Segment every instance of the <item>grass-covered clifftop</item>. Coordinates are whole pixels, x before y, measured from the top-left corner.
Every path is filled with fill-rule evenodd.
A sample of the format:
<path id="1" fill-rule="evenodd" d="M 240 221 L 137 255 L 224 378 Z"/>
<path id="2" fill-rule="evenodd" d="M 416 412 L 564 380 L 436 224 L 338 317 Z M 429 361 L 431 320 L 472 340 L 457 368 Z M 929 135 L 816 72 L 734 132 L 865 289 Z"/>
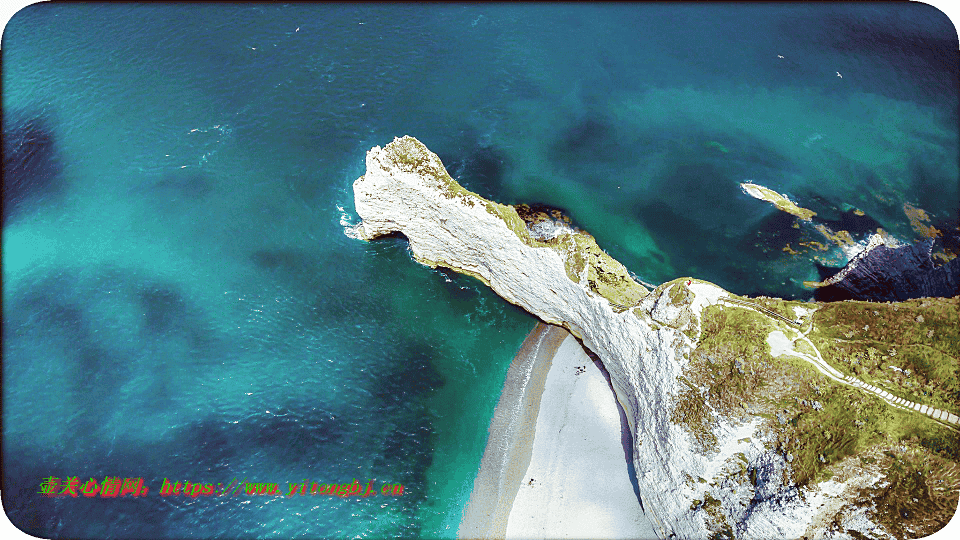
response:
<path id="1" fill-rule="evenodd" d="M 538 237 L 531 232 L 529 223 L 520 217 L 516 207 L 488 200 L 464 188 L 450 176 L 439 157 L 413 136 L 403 136 L 384 146 L 383 152 L 405 172 L 416 173 L 422 177 L 432 179 L 439 191 L 447 198 L 460 200 L 468 206 L 480 205 L 489 213 L 500 218 L 515 235 L 525 244 L 532 247 L 548 247 L 556 251 L 564 258 L 567 277 L 576 284 L 585 281 L 590 290 L 610 301 L 615 310 L 622 311 L 633 306 L 647 293 L 647 289 L 635 281 L 624 266 L 604 252 L 588 232 L 571 228 L 551 238 Z M 443 265 L 437 261 L 420 261 L 431 266 Z M 488 284 L 480 275 L 473 275 Z"/>
<path id="2" fill-rule="evenodd" d="M 960 415 L 960 303 L 960 299 L 925 298 L 896 303 L 844 302 L 822 304 L 813 317 L 820 331 L 812 338 L 826 358 L 840 370 L 912 401 L 929 405 Z"/>
<path id="3" fill-rule="evenodd" d="M 960 478 L 960 431 L 917 410 L 896 406 L 872 393 L 827 377 L 801 357 L 788 355 L 773 356 L 766 338 L 774 330 L 790 334 L 792 325 L 759 313 L 744 305 L 717 305 L 706 308 L 701 317 L 701 336 L 682 377 L 685 388 L 678 397 L 671 419 L 685 427 L 704 452 L 716 451 L 715 430 L 720 422 L 737 422 L 760 416 L 770 449 L 783 455 L 789 465 L 784 481 L 803 487 L 827 480 L 882 474 L 882 479 L 852 495 L 849 505 L 873 507 L 872 517 L 898 538 L 913 538 L 933 533 L 947 524 L 957 507 Z M 797 308 L 814 311 L 793 329 L 794 336 L 806 331 L 810 344 L 797 340 L 797 351 L 813 357 L 816 348 L 832 367 L 899 397 L 956 414 L 960 399 L 958 380 L 960 345 L 958 330 L 958 299 L 930 298 L 897 303 L 844 302 L 817 304 L 758 298 L 745 300 L 791 318 Z M 747 481 L 757 484 L 756 471 L 744 470 Z M 717 485 L 725 478 L 710 479 Z"/>
<path id="4" fill-rule="evenodd" d="M 355 183 L 360 239 L 401 232 L 408 237 L 414 257 L 424 265 L 448 267 L 481 280 L 507 299 L 547 321 L 566 326 L 604 361 L 634 437 L 634 459 L 648 511 L 661 523 L 663 536 L 697 537 L 706 532 L 720 538 L 750 533 L 759 537 L 820 535 L 831 529 L 851 535 L 882 524 L 892 535 L 916 537 L 933 532 L 949 520 L 957 499 L 960 417 L 957 405 L 957 299 L 931 299 L 895 304 L 844 302 L 828 304 L 741 297 L 696 278 L 675 279 L 647 291 L 587 233 L 565 222 L 534 216 L 528 207 L 499 204 L 463 188 L 448 174 L 439 158 L 417 140 L 406 136 L 367 154 L 368 172 Z"/>

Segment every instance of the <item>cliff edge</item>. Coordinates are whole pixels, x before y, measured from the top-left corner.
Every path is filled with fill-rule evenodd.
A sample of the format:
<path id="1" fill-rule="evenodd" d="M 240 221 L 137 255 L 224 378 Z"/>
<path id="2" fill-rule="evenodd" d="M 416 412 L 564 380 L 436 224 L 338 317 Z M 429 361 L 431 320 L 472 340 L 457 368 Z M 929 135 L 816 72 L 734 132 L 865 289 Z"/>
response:
<path id="1" fill-rule="evenodd" d="M 957 299 L 927 299 L 897 305 L 848 302 L 827 305 L 741 297 L 693 277 L 673 280 L 648 291 L 622 265 L 600 249 L 592 236 L 561 221 L 524 220 L 514 207 L 488 201 L 452 180 L 438 157 L 409 135 L 367 152 L 365 174 L 354 183 L 356 211 L 363 221 L 346 232 L 365 241 L 400 232 L 408 239 L 412 256 L 423 265 L 447 267 L 479 279 L 502 297 L 546 321 L 566 328 L 602 359 L 633 434 L 635 463 L 642 503 L 662 538 L 700 538 L 847 537 L 858 534 L 895 538 L 924 536 L 945 525 L 956 509 L 958 478 L 958 348 Z"/>

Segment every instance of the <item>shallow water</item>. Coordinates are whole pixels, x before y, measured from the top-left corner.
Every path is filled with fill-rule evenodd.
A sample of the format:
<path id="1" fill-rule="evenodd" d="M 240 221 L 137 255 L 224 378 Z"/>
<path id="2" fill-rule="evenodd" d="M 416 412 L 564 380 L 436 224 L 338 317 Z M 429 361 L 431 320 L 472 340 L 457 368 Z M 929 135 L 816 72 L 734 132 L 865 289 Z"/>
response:
<path id="1" fill-rule="evenodd" d="M 6 202 L 3 235 L 4 502 L 13 522 L 36 535 L 71 537 L 453 537 L 486 441 L 486 432 L 509 362 L 535 321 L 470 278 L 419 266 L 398 238 L 366 244 L 345 237 L 341 220 L 355 222 L 351 184 L 363 171 L 364 152 L 406 133 L 419 137 L 466 187 L 504 203 L 540 202 L 563 208 L 611 254 L 648 283 L 695 274 L 736 292 L 808 298 L 801 281 L 818 277 L 815 263 L 842 264 L 838 250 L 790 255 L 781 248 L 817 237 L 739 190 L 746 179 L 783 192 L 837 224 L 859 209 L 871 220 L 857 236 L 879 225 L 905 241 L 917 237 L 902 209 L 905 201 L 925 210 L 932 224 L 957 222 L 957 34 L 944 16 L 923 5 L 831 7 L 822 5 L 745 6 L 283 6 L 177 5 L 34 5 L 16 15 L 3 34 L 3 111 L 6 133 L 20 125 L 31 150 L 5 159 Z M 262 482 L 401 482 L 405 495 L 354 500 L 325 497 L 159 497 L 164 478 L 227 484 L 234 479 Z M 152 492 L 145 497 L 111 501 L 41 497 L 37 486 L 47 477 L 142 477 Z M 937 53 L 953 50 L 953 66 Z"/>

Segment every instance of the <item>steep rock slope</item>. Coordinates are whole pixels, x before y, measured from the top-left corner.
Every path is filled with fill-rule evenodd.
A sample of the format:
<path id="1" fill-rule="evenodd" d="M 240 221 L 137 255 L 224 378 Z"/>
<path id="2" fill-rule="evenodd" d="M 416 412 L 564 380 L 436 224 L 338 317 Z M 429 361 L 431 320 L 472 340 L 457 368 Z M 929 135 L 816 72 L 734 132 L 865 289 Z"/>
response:
<path id="1" fill-rule="evenodd" d="M 944 403 L 937 409 L 897 396 L 894 382 L 889 390 L 855 379 L 856 371 L 840 372 L 834 365 L 852 351 L 834 346 L 839 340 L 814 321 L 818 305 L 774 300 L 747 300 L 701 280 L 682 278 L 649 290 L 637 282 L 624 267 L 600 249 L 590 235 L 561 223 L 525 222 L 513 207 L 486 200 L 454 182 L 437 156 L 411 136 L 368 151 L 365 175 L 354 183 L 356 211 L 363 221 L 345 232 L 364 241 L 400 232 L 408 239 L 412 256 L 423 265 L 448 267 L 481 280 L 501 296 L 547 322 L 565 327 L 603 360 L 634 437 L 634 458 L 643 505 L 662 538 L 843 536 L 854 530 L 887 537 L 930 533 L 947 522 L 957 501 L 954 494 L 927 489 L 919 528 L 892 531 L 876 501 L 901 499 L 881 482 L 892 463 L 901 471 L 919 468 L 919 455 L 943 461 L 949 472 L 921 480 L 948 487 L 957 484 L 957 409 L 952 380 L 929 387 Z M 831 425 L 839 403 L 866 402 L 864 416 L 843 419 L 859 423 L 856 431 Z M 815 452 L 802 439 L 819 430 L 830 450 Z M 945 348 L 937 365 L 956 363 L 957 351 Z M 903 433 L 898 414 L 920 427 Z M 808 398 L 824 395 L 824 403 Z"/>

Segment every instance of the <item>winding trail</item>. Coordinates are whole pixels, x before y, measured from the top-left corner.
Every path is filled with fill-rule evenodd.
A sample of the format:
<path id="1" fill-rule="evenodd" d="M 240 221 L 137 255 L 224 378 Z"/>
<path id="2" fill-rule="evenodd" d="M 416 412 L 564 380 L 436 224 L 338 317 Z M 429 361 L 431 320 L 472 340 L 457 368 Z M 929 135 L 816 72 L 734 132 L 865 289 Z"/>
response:
<path id="1" fill-rule="evenodd" d="M 771 354 L 775 357 L 785 354 L 801 358 L 813 365 L 816 369 L 829 378 L 839 383 L 854 387 L 864 392 L 876 395 L 892 406 L 921 413 L 942 424 L 956 430 L 960 423 L 960 417 L 951 413 L 925 405 L 919 404 L 894 395 L 882 389 L 840 372 L 825 361 L 818 349 L 807 336 L 813 329 L 812 317 L 809 317 L 810 326 L 794 338 L 790 338 L 783 331 L 777 330 L 770 333 L 766 339 L 771 348 Z M 733 304 L 797 326 L 801 331 L 805 320 L 792 320 L 751 302 L 738 299 L 722 297 L 718 300 Z M 796 350 L 794 346 L 801 339 L 816 353 L 814 357 Z M 812 315 L 814 310 L 809 310 L 805 315 Z"/>

